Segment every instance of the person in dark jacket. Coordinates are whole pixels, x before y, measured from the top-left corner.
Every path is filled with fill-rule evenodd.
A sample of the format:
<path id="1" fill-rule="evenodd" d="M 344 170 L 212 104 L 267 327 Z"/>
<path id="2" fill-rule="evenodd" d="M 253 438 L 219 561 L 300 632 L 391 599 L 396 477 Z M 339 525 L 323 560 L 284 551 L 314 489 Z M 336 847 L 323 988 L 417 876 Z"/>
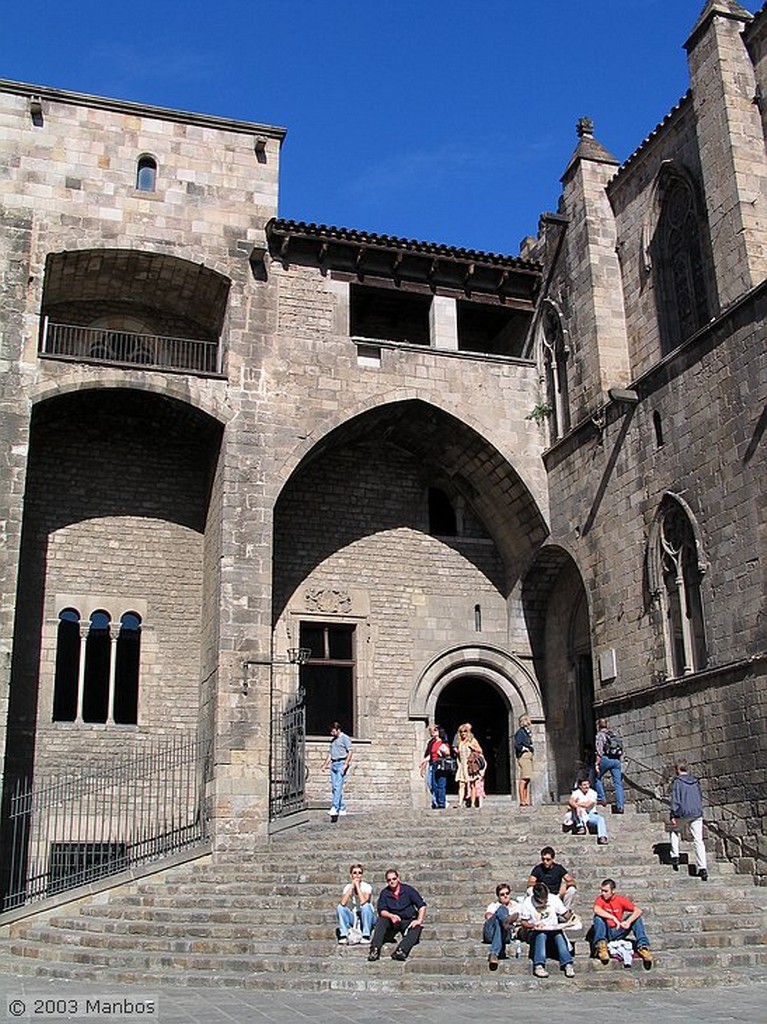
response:
<path id="1" fill-rule="evenodd" d="M 420 941 L 422 926 L 426 911 L 426 903 L 418 892 L 413 887 L 401 882 L 398 872 L 394 869 L 389 869 L 386 873 L 386 887 L 379 893 L 377 908 L 379 916 L 372 936 L 368 960 L 372 962 L 379 960 L 382 946 L 385 942 L 393 941 L 397 933 L 401 934 L 402 938 L 390 956 L 395 960 L 405 961 L 414 945 Z"/>
<path id="2" fill-rule="evenodd" d="M 526 714 L 519 717 L 519 727 L 514 736 L 514 749 L 518 767 L 518 791 L 519 807 L 532 806 L 531 785 L 533 766 L 534 748 L 532 734 L 532 724 L 530 718 Z"/>
<path id="3" fill-rule="evenodd" d="M 687 760 L 678 760 L 675 765 L 676 777 L 673 782 L 670 800 L 670 817 L 671 862 L 674 870 L 678 872 L 681 831 L 684 822 L 688 822 L 693 838 L 697 868 L 697 874 L 701 881 L 708 881 L 706 849 L 703 840 L 703 804 L 700 784 L 696 777 L 689 772 Z"/>

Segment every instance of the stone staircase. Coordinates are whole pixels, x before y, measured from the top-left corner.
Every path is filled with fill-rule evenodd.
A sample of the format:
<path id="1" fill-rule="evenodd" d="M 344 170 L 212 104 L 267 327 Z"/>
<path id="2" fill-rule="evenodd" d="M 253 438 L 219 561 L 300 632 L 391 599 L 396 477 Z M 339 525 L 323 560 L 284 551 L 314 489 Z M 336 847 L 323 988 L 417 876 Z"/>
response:
<path id="1" fill-rule="evenodd" d="M 501 802 L 476 810 L 349 815 L 335 824 L 323 819 L 262 844 L 245 856 L 208 856 L 5 925 L 0 920 L 0 969 L 8 973 L 112 983 L 139 983 L 147 990 L 164 985 L 239 986 L 268 989 L 407 991 L 498 991 L 556 985 L 612 989 L 687 987 L 760 980 L 767 963 L 767 890 L 734 873 L 731 863 L 710 860 L 708 883 L 703 883 L 683 864 L 678 874 L 659 862 L 658 851 L 668 847 L 662 827 L 628 809 L 623 817 L 609 816 L 610 844 L 599 848 L 594 838 L 561 834 L 561 809 L 544 806 L 523 811 Z M 576 905 L 588 928 L 592 903 L 602 877 L 615 877 L 619 889 L 642 906 L 655 957 L 654 969 L 646 973 L 637 960 L 630 971 L 617 962 L 605 966 L 590 958 L 586 939 L 576 940 L 576 979 L 567 981 L 551 962 L 548 981 L 533 980 L 527 958 L 505 960 L 490 974 L 481 934 L 484 911 L 499 881 L 508 881 L 519 894 L 542 846 L 552 844 L 579 884 Z M 405 965 L 390 960 L 387 946 L 379 963 L 367 964 L 367 946 L 337 946 L 334 907 L 351 862 L 361 860 L 376 893 L 383 884 L 385 870 L 392 865 L 423 894 L 429 906 L 423 940 Z"/>

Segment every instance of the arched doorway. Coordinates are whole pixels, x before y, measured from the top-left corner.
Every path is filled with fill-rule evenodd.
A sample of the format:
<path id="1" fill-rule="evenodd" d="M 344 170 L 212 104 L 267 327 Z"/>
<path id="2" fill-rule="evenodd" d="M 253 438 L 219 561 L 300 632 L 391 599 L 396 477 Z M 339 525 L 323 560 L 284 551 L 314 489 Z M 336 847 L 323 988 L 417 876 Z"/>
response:
<path id="1" fill-rule="evenodd" d="M 503 696 L 492 684 L 477 676 L 467 675 L 454 680 L 443 689 L 436 703 L 435 719 L 447 732 L 451 742 L 460 724 L 467 721 L 471 722 L 473 730 L 483 749 L 488 765 L 485 780 L 486 793 L 491 794 L 509 794 L 511 790 L 511 780 L 509 742 L 509 707 Z M 452 790 L 458 787 L 452 779 Z"/>

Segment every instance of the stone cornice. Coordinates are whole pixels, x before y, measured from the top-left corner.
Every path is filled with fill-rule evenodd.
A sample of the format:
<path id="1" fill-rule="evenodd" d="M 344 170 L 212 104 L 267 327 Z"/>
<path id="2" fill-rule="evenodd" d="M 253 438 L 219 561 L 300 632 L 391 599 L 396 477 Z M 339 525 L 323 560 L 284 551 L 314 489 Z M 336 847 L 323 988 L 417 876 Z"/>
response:
<path id="1" fill-rule="evenodd" d="M 192 125 L 242 134 L 256 134 L 276 139 L 281 143 L 287 132 L 285 128 L 178 110 L 142 104 L 135 102 L 97 96 L 8 80 L 0 79 L 0 92 L 26 97 L 38 97 L 42 100 L 76 106 L 82 106 L 112 111 L 123 114 Z"/>

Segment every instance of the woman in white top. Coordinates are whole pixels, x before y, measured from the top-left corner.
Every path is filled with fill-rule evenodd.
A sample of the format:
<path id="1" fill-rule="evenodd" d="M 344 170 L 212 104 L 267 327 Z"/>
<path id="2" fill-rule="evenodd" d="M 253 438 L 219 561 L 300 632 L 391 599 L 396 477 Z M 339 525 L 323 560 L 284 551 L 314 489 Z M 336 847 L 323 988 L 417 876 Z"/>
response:
<path id="1" fill-rule="evenodd" d="M 351 881 L 344 887 L 340 901 L 336 908 L 338 924 L 337 934 L 339 944 L 347 944 L 350 927 L 356 927 L 361 929 L 363 940 L 369 941 L 375 922 L 375 913 L 371 903 L 372 889 L 371 885 L 363 880 L 363 874 L 364 870 L 362 864 L 352 864 L 349 872 Z"/>

